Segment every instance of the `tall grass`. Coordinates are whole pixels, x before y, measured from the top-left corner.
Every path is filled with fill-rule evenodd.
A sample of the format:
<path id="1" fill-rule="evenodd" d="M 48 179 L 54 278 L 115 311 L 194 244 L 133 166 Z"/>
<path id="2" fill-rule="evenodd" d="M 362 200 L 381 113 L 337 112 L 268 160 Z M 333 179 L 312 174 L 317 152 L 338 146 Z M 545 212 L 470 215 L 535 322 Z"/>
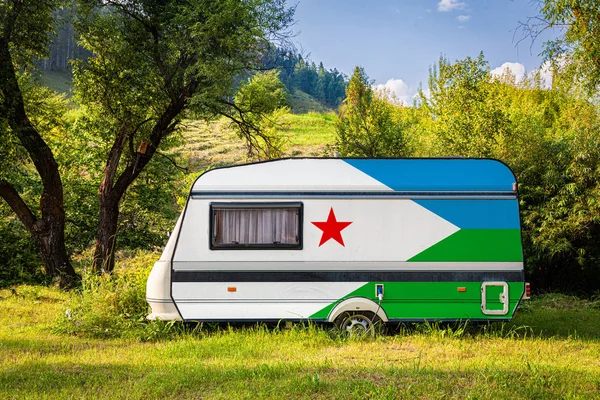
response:
<path id="1" fill-rule="evenodd" d="M 194 336 L 215 334 L 224 330 L 245 332 L 249 329 L 263 329 L 262 325 L 240 326 L 231 327 L 209 323 L 197 324 L 185 324 L 174 322 L 146 321 L 145 316 L 150 312 L 145 299 L 146 281 L 153 264 L 158 258 L 158 253 L 139 253 L 122 257 L 112 275 L 97 275 L 84 271 L 82 287 L 71 294 L 55 325 L 55 332 L 92 338 L 125 338 L 147 341 L 173 339 L 188 335 Z M 425 322 L 414 324 L 388 324 L 387 334 L 407 337 L 415 335 L 432 338 L 480 338 L 491 339 L 495 338 L 516 339 L 560 337 L 583 339 L 600 339 L 600 299 L 584 299 L 558 294 L 536 296 L 533 300 L 522 302 L 514 320 L 508 323 L 477 324 L 470 321 L 460 321 L 453 323 Z M 363 338 L 346 339 L 329 325 L 308 324 L 293 327 L 297 331 L 314 333 L 320 331 L 336 340 L 369 340 L 368 337 L 385 337 L 384 330 L 377 330 Z M 275 335 L 286 331 L 283 324 L 263 328 Z"/>
<path id="2" fill-rule="evenodd" d="M 150 338 L 154 336 L 159 336 L 169 329 L 173 324 L 159 323 L 149 326 L 144 320 L 148 312 L 148 306 L 145 299 L 146 282 L 153 264 L 158 258 L 158 253 L 139 253 L 133 256 L 122 258 L 112 274 L 106 274 L 98 275 L 86 269 L 83 270 L 81 287 L 72 293 L 63 313 L 59 316 L 56 326 L 55 332 L 97 338 L 110 338 L 123 337 Z"/>
<path id="3" fill-rule="evenodd" d="M 117 399 L 276 398 L 314 398 L 337 399 L 362 398 L 597 398 L 600 391 L 600 313 L 595 301 L 552 295 L 536 297 L 512 322 L 478 326 L 466 321 L 454 324 L 425 323 L 400 326 L 399 332 L 361 337 L 346 337 L 331 331 L 330 327 L 307 323 L 288 328 L 285 324 L 269 326 L 259 324 L 240 326 L 205 324 L 189 325 L 148 322 L 143 320 L 147 307 L 143 298 L 146 274 L 158 255 L 141 253 L 121 260 L 111 278 L 86 275 L 80 292 L 67 294 L 49 287 L 20 285 L 0 291 L 0 398 L 14 399 L 97 398 Z M 574 313 L 583 322 L 577 325 L 577 336 L 563 329 Z M 555 314 L 552 327 L 545 322 L 547 313 Z M 71 319 L 64 313 L 71 309 Z"/>

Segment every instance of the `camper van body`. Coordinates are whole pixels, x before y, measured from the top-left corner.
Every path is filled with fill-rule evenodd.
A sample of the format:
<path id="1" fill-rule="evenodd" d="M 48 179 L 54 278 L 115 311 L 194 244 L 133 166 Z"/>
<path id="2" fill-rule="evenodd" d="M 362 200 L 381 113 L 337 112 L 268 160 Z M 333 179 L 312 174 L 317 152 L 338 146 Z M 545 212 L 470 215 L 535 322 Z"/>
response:
<path id="1" fill-rule="evenodd" d="M 148 319 L 199 321 L 278 321 L 308 320 L 333 322 L 342 315 L 367 314 L 385 321 L 464 320 L 507 320 L 511 318 L 524 294 L 524 275 L 516 178 L 508 167 L 499 161 L 487 159 L 303 159 L 278 160 L 210 170 L 198 178 L 160 259 L 155 265 L 148 279 L 147 300 L 153 310 Z"/>

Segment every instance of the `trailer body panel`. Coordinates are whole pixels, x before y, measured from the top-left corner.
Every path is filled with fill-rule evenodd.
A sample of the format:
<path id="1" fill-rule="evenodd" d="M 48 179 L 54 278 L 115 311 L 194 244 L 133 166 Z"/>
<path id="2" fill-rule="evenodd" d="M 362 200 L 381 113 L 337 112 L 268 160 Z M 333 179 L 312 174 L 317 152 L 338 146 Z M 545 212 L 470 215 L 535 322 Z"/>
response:
<path id="1" fill-rule="evenodd" d="M 357 308 L 370 304 L 389 321 L 511 319 L 524 292 L 523 260 L 516 179 L 508 167 L 498 161 L 483 159 L 287 159 L 212 170 L 199 177 L 194 184 L 184 211 L 161 259 L 160 269 L 169 260 L 169 273 L 153 274 L 169 280 L 169 293 L 149 281 L 147 298 L 172 302 L 183 320 L 224 321 L 330 320 L 336 307 L 356 299 Z"/>

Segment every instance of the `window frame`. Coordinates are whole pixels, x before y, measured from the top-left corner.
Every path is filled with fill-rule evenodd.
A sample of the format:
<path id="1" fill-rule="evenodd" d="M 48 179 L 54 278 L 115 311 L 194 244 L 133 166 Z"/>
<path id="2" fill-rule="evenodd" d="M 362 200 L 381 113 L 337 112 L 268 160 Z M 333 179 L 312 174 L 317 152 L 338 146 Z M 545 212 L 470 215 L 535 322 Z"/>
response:
<path id="1" fill-rule="evenodd" d="M 303 250 L 303 202 L 211 202 L 209 206 L 209 246 L 210 250 Z M 298 243 L 294 244 L 279 243 L 249 244 L 215 244 L 215 238 L 214 234 L 215 224 L 215 210 L 238 209 L 246 209 L 250 210 L 257 209 L 288 209 L 291 208 L 296 208 L 298 213 L 297 218 L 298 227 L 297 231 L 298 239 Z"/>

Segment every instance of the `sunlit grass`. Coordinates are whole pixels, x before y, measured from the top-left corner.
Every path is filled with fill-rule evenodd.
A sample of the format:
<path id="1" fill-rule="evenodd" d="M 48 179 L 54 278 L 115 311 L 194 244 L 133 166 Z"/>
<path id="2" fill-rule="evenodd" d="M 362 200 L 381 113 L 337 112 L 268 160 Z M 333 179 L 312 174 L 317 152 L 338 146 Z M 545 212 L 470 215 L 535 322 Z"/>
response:
<path id="1" fill-rule="evenodd" d="M 402 329 L 399 334 L 361 338 L 345 338 L 331 332 L 328 326 L 297 325 L 290 329 L 256 326 L 234 327 L 205 325 L 200 328 L 176 328 L 170 336 L 154 342 L 144 342 L 137 339 L 95 339 L 90 337 L 55 333 L 56 320 L 64 313 L 71 295 L 47 287 L 19 286 L 0 292 L 0 398 L 111 398 L 135 399 L 152 398 L 528 398 L 597 398 L 600 392 L 600 312 L 594 303 L 573 299 L 557 299 L 556 295 L 535 299 L 512 323 L 475 329 L 466 324 L 447 325 L 423 324 Z M 572 311 L 564 307 L 565 301 L 578 310 L 578 316 L 591 322 L 579 326 L 578 335 L 571 334 L 562 326 Z M 543 325 L 547 310 L 555 313 L 554 325 Z"/>
<path id="2" fill-rule="evenodd" d="M 287 135 L 289 142 L 288 148 L 286 152 L 286 156 L 334 156 L 326 147 L 334 144 L 336 136 L 335 131 L 335 122 L 336 116 L 333 112 L 325 113 L 316 113 L 313 112 L 305 114 L 288 114 L 283 121 L 285 128 L 283 132 Z"/>
<path id="3" fill-rule="evenodd" d="M 190 171 L 196 173 L 210 167 L 218 167 L 244 163 L 250 161 L 247 156 L 247 150 L 243 141 L 237 137 L 228 120 L 221 119 L 208 123 L 201 121 L 186 121 L 183 128 L 184 134 L 183 152 L 189 160 L 188 166 Z M 306 114 L 286 114 L 281 120 L 277 129 L 278 133 L 284 136 L 284 157 L 304 157 L 333 156 L 327 147 L 335 142 L 335 116 L 333 112 L 323 114 L 311 112 Z"/>
<path id="4" fill-rule="evenodd" d="M 304 92 L 300 90 L 296 89 L 290 93 L 288 98 L 288 102 L 291 107 L 292 111 L 297 114 L 304 114 L 311 111 L 321 112 L 325 112 L 328 110 L 322 104 L 315 100 L 315 98 Z"/>

